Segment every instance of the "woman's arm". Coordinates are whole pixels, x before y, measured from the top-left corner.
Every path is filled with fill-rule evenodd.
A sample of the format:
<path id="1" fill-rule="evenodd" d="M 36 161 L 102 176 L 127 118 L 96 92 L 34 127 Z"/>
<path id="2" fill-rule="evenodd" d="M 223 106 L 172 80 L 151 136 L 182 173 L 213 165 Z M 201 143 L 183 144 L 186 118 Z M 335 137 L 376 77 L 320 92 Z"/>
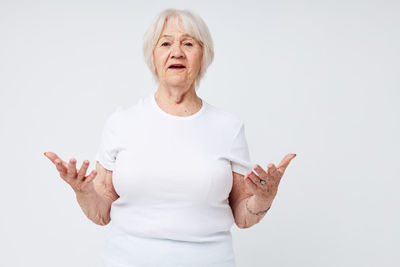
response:
<path id="1" fill-rule="evenodd" d="M 112 181 L 112 171 L 105 169 L 98 161 L 96 164 L 97 178 L 93 181 L 95 190 L 92 190 L 88 192 L 75 191 L 77 200 L 82 210 L 88 218 L 96 224 L 104 226 L 108 224 L 111 221 L 110 216 L 111 204 L 120 197 L 116 192 L 113 186 Z"/>
<path id="2" fill-rule="evenodd" d="M 77 172 L 76 165 L 76 159 L 71 158 L 69 162 L 63 161 L 55 152 L 44 152 L 44 155 L 51 160 L 56 167 L 62 179 L 70 185 L 74 191 L 79 204 L 87 217 L 95 223 L 101 225 L 105 225 L 109 223 L 110 219 L 110 211 L 112 202 L 119 198 L 112 184 L 112 171 L 105 169 L 100 163 L 96 162 L 96 171 L 93 170 L 90 174 L 86 176 L 86 173 L 89 166 L 89 161 L 84 160 L 81 168 Z"/>

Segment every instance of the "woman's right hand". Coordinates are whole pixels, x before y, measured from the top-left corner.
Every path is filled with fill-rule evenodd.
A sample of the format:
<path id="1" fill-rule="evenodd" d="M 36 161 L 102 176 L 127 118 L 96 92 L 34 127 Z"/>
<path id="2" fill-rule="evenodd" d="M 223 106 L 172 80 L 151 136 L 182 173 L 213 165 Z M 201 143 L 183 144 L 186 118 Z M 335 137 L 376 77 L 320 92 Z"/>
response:
<path id="1" fill-rule="evenodd" d="M 85 176 L 87 169 L 89 165 L 89 161 L 87 160 L 83 161 L 81 168 L 77 172 L 76 165 L 76 159 L 72 158 L 70 159 L 69 163 L 65 162 L 54 153 L 52 152 L 45 152 L 44 155 L 52 161 L 56 167 L 59 173 L 61 178 L 71 186 L 75 193 L 81 193 L 85 194 L 93 192 L 94 188 L 93 181 L 96 177 L 97 172 L 94 170 L 87 176 Z"/>

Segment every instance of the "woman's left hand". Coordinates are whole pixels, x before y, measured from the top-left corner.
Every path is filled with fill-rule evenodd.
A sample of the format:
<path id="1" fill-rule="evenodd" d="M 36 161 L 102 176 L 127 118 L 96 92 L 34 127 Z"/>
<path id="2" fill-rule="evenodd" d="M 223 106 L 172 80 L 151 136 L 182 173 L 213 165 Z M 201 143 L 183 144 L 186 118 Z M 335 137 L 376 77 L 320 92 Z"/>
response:
<path id="1" fill-rule="evenodd" d="M 287 167 L 290 162 L 297 154 L 287 154 L 276 168 L 272 162 L 267 166 L 269 170 L 265 171 L 260 165 L 256 164 L 253 169 L 258 173 L 258 175 L 251 170 L 247 174 L 244 178 L 248 187 L 253 194 L 255 198 L 272 203 L 272 201 L 275 197 L 277 193 L 279 183 Z M 261 182 L 262 180 L 266 181 L 262 186 Z"/>

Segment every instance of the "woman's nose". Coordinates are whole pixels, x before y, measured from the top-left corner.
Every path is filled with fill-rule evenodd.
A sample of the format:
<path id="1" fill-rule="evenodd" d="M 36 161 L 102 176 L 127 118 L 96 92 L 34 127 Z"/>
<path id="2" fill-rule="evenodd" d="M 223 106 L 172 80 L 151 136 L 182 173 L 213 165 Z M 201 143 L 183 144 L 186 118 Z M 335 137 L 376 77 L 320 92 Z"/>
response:
<path id="1" fill-rule="evenodd" d="M 180 46 L 181 45 L 174 45 L 170 48 L 172 49 L 171 56 L 174 58 L 179 58 L 184 57 L 184 54 Z"/>

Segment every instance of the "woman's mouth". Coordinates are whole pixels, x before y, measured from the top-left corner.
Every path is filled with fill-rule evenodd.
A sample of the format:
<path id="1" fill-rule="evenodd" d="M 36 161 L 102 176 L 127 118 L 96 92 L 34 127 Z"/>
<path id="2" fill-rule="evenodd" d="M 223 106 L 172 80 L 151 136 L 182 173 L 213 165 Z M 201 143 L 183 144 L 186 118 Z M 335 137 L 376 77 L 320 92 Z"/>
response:
<path id="1" fill-rule="evenodd" d="M 181 70 L 187 68 L 182 64 L 173 64 L 168 67 L 170 69 L 177 70 Z"/>

